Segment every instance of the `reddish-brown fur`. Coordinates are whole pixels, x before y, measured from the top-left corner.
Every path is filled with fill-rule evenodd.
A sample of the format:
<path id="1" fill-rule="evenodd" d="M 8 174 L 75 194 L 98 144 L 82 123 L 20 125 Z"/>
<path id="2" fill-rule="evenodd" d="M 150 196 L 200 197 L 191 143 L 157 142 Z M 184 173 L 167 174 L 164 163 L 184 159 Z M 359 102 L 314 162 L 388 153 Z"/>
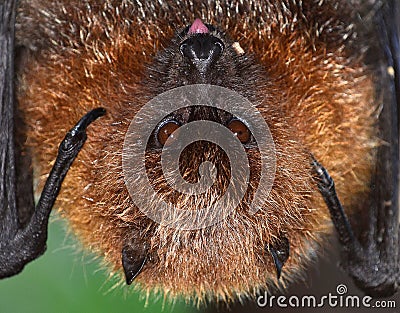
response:
<path id="1" fill-rule="evenodd" d="M 154 2 L 155 9 L 143 9 L 127 1 L 107 1 L 101 5 L 92 0 L 90 10 L 85 4 L 90 1 L 66 1 L 62 2 L 38 1 L 21 2 L 18 35 L 19 42 L 31 47 L 30 58 L 20 75 L 18 100 L 30 130 L 28 142 L 33 151 L 36 176 L 42 184 L 54 160 L 58 145 L 69 128 L 90 109 L 101 106 L 107 108 L 107 115 L 90 126 L 86 143 L 67 176 L 57 202 L 57 207 L 86 247 L 103 257 L 112 272 L 122 274 L 121 259 L 122 246 L 128 240 L 148 243 L 151 258 L 137 279 L 143 288 L 161 289 L 171 295 L 182 294 L 188 297 L 229 299 L 252 294 L 259 289 L 277 282 L 275 269 L 270 255 L 264 251 L 264 246 L 282 233 L 288 237 L 291 246 L 290 257 L 283 269 L 283 282 L 296 278 L 331 229 L 328 212 L 312 179 L 308 152 L 312 152 L 327 169 L 335 180 L 338 193 L 346 208 L 351 209 L 366 191 L 373 159 L 374 137 L 374 111 L 376 107 L 371 79 L 362 63 L 362 54 L 355 55 L 346 47 L 351 43 L 343 39 L 350 33 L 351 17 L 335 9 L 333 1 L 305 1 L 301 10 L 293 1 L 259 1 L 229 9 L 226 0 L 220 11 L 211 4 L 207 7 L 199 2 L 182 0 L 163 8 Z M 231 39 L 238 42 L 247 53 L 253 53 L 268 73 L 268 84 L 256 91 L 265 97 L 259 109 L 268 123 L 277 148 L 277 173 L 272 191 L 263 210 L 252 216 L 238 209 L 220 224 L 202 230 L 185 231 L 162 227 L 152 222 L 134 206 L 126 190 L 121 169 L 122 146 L 126 130 L 135 114 L 147 101 L 146 89 L 140 82 L 145 76 L 145 64 L 151 64 L 153 55 L 172 39 L 174 31 L 190 24 L 197 16 L 226 31 Z"/>

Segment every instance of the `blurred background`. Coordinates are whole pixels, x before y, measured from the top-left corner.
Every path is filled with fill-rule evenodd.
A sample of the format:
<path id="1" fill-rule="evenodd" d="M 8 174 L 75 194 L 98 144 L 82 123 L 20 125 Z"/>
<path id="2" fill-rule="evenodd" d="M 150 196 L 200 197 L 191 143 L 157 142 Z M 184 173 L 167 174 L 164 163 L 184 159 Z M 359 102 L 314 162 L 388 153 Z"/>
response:
<path id="1" fill-rule="evenodd" d="M 11 278 L 0 280 L 0 313 L 108 313 L 149 312 L 153 313 L 162 312 L 192 313 L 203 312 L 208 313 L 223 312 L 240 313 L 275 312 L 312 313 L 321 312 L 322 308 L 290 308 L 272 307 L 258 308 L 256 304 L 249 302 L 233 304 L 228 308 L 221 306 L 209 306 L 198 311 L 195 306 L 179 301 L 173 304 L 164 301 L 163 297 L 150 297 L 147 302 L 145 296 L 132 291 L 132 287 L 122 287 L 112 288 L 115 282 L 109 281 L 106 272 L 99 269 L 98 262 L 86 253 L 79 252 L 78 245 L 74 240 L 72 235 L 67 235 L 65 222 L 53 216 L 50 226 L 47 252 L 37 260 L 27 265 L 21 274 Z M 289 297 L 293 295 L 308 295 L 323 296 L 329 293 L 336 294 L 337 285 L 345 284 L 348 290 L 347 295 L 362 295 L 348 278 L 338 267 L 339 256 L 334 242 L 322 254 L 319 262 L 311 265 L 306 276 L 299 282 L 289 287 L 284 294 Z M 400 296 L 397 295 L 387 300 L 395 300 L 397 308 L 388 308 L 384 309 L 370 308 L 357 309 L 324 307 L 322 311 L 327 313 L 342 312 L 373 313 L 371 312 L 400 313 Z M 282 294 L 276 292 L 276 297 Z"/>

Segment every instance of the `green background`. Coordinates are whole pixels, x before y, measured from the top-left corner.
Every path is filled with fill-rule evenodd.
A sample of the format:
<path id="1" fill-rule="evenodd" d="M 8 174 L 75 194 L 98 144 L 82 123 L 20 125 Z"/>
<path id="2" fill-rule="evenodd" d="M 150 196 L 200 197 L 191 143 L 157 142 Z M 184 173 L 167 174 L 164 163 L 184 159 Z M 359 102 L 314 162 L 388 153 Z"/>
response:
<path id="1" fill-rule="evenodd" d="M 93 257 L 86 253 L 78 252 L 78 245 L 73 239 L 71 235 L 66 235 L 66 228 L 65 223 L 58 219 L 53 217 L 49 229 L 48 247 L 46 253 L 40 258 L 26 266 L 22 273 L 11 278 L 0 280 L 0 313 L 53 313 L 94 312 L 98 313 L 153 312 L 197 312 L 193 307 L 182 302 L 172 303 L 164 303 L 162 296 L 149 298 L 147 302 L 143 295 L 133 291 L 131 287 L 122 286 L 112 289 L 115 281 L 107 281 L 108 277 L 104 270 L 99 270 L 98 261 L 93 261 Z"/>

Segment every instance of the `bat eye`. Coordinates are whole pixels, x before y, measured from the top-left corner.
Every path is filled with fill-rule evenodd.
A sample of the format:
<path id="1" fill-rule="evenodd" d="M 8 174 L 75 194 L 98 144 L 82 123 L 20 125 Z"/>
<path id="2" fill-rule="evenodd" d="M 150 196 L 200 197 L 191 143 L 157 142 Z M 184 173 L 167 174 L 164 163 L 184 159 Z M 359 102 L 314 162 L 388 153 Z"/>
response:
<path id="1" fill-rule="evenodd" d="M 177 132 L 174 132 L 181 126 L 176 123 L 176 122 L 171 121 L 164 124 L 164 125 L 159 128 L 157 135 L 157 139 L 160 144 L 164 146 L 166 143 L 169 137 L 171 137 L 171 139 L 176 139 L 176 138 L 178 134 Z"/>
<path id="2" fill-rule="evenodd" d="M 251 138 L 251 133 L 247 126 L 242 122 L 239 120 L 235 119 L 235 120 L 230 121 L 227 126 L 237 137 L 241 142 L 243 144 L 245 144 L 249 142 Z"/>

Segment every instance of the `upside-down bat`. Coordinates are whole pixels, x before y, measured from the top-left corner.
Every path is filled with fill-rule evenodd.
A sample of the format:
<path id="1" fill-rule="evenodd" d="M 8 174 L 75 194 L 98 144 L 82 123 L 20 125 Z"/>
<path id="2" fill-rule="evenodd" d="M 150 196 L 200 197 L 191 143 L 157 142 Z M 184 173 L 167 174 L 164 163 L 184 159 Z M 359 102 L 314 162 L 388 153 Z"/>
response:
<path id="1" fill-rule="evenodd" d="M 60 211 L 85 247 L 103 258 L 110 271 L 147 290 L 162 290 L 171 297 L 182 295 L 187 298 L 229 300 L 255 295 L 259 290 L 274 287 L 279 281 L 295 281 L 335 227 L 342 247 L 344 268 L 364 292 L 374 296 L 386 296 L 395 293 L 399 280 L 398 241 L 398 203 L 399 5 L 395 0 L 361 5 L 361 1 L 330 1 L 264 0 L 203 2 L 181 0 L 176 2 L 114 1 L 6 1 L 0 4 L 1 62 L 0 66 L 1 120 L 1 165 L 0 278 L 15 275 L 29 262 L 44 253 L 49 215 L 53 205 Z M 210 103 L 185 106 L 166 113 L 148 134 L 148 140 L 135 142 L 145 150 L 145 173 L 133 172 L 133 179 L 127 183 L 123 162 L 126 134 L 137 129 L 130 129 L 131 122 L 152 99 L 178 88 L 198 84 L 220 86 L 249 100 L 267 125 L 274 144 L 275 170 L 271 190 L 262 190 L 262 201 L 256 212 L 251 212 L 251 202 L 263 184 L 262 175 L 263 152 L 254 131 L 259 127 L 236 107 L 218 108 L 211 97 Z M 213 185 L 199 194 L 184 194 L 170 185 L 162 167 L 162 150 L 185 136 L 185 127 L 196 121 L 210 121 L 226 128 L 246 152 L 248 164 L 235 164 L 218 144 L 201 139 L 186 146 L 179 157 L 177 173 L 187 182 L 196 185 L 204 174 L 203 163 L 213 162 Z M 191 229 L 175 226 L 173 217 L 164 214 L 156 221 L 142 211 L 127 190 L 131 187 L 147 201 L 151 211 L 161 210 L 161 202 L 166 201 L 186 213 L 196 212 L 210 205 L 218 214 L 226 209 L 217 202 L 228 189 L 229 180 L 236 168 L 242 175 L 248 165 L 249 184 L 237 205 L 216 223 Z M 34 207 L 33 179 L 38 181 L 40 196 Z M 155 193 L 147 200 L 144 186 L 149 182 Z M 229 194 L 227 204 L 235 197 Z"/>

